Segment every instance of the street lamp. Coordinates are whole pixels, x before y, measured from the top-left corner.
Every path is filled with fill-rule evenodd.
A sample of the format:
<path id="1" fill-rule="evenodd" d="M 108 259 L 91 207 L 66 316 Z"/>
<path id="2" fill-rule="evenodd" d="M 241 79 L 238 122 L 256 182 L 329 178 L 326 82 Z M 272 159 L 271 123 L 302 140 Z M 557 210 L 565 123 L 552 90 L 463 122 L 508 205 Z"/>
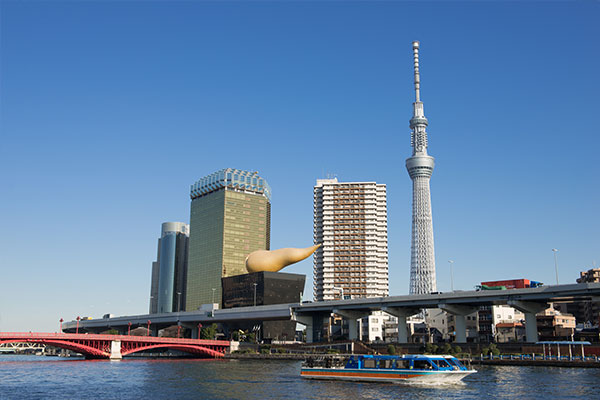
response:
<path id="1" fill-rule="evenodd" d="M 148 331 L 147 336 L 151 336 L 150 333 L 150 328 L 151 320 L 148 320 L 147 323 L 147 329 Z"/>
<path id="2" fill-rule="evenodd" d="M 63 333 L 62 328 L 62 324 L 64 320 L 63 319 L 62 317 L 59 321 L 60 323 L 60 328 L 59 333 Z"/>
<path id="3" fill-rule="evenodd" d="M 80 316 L 77 316 L 76 320 L 77 320 L 76 330 L 76 334 L 78 334 L 79 326 Z"/>
<path id="4" fill-rule="evenodd" d="M 557 255 L 558 249 L 554 248 L 552 250 L 554 254 L 555 267 L 556 281 L 557 286 L 559 283 L 558 271 L 557 260 Z"/>
<path id="5" fill-rule="evenodd" d="M 130 322 L 128 322 L 128 336 L 130 336 L 130 334 L 132 323 Z"/>
<path id="6" fill-rule="evenodd" d="M 256 307 L 256 303 L 257 289 L 257 283 L 253 283 L 254 287 L 254 307 Z"/>
<path id="7" fill-rule="evenodd" d="M 451 291 L 454 292 L 453 279 L 453 265 L 454 261 L 452 260 L 448 260 L 448 261 L 450 264 L 451 282 Z"/>

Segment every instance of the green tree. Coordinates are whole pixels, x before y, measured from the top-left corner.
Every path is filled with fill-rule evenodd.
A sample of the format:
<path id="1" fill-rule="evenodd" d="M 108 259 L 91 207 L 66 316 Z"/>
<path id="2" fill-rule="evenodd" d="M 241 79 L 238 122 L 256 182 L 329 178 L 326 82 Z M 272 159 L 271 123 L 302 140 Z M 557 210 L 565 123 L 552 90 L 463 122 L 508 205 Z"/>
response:
<path id="1" fill-rule="evenodd" d="M 113 328 L 109 330 L 106 333 L 106 334 L 111 335 L 117 335 L 119 334 L 118 330 L 117 330 Z"/>
<path id="2" fill-rule="evenodd" d="M 462 353 L 462 348 L 460 346 L 456 345 L 453 350 L 454 354 L 457 354 Z"/>
<path id="3" fill-rule="evenodd" d="M 217 332 L 217 325 L 218 324 L 214 323 L 207 327 L 204 327 L 201 329 L 200 336 L 201 339 L 210 340 L 214 340 Z"/>
<path id="4" fill-rule="evenodd" d="M 253 333 L 246 333 L 245 336 L 244 340 L 245 342 L 254 343 L 255 341 L 255 333 L 251 332 Z"/>
<path id="5" fill-rule="evenodd" d="M 441 348 L 441 352 L 444 354 L 451 354 L 453 353 L 452 346 L 451 347 L 450 343 L 445 343 L 443 347 Z"/>
<path id="6" fill-rule="evenodd" d="M 488 354 L 491 353 L 495 356 L 499 355 L 500 353 L 499 349 L 497 348 L 496 344 L 492 343 L 489 345 Z"/>
<path id="7" fill-rule="evenodd" d="M 390 344 L 387 348 L 387 353 L 390 355 L 396 355 L 396 349 L 394 345 Z"/>

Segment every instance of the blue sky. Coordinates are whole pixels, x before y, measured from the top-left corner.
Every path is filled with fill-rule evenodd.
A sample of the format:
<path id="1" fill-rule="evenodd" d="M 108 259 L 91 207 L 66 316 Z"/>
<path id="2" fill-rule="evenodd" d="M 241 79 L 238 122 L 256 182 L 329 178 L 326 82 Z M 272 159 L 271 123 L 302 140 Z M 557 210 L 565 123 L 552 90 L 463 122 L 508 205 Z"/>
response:
<path id="1" fill-rule="evenodd" d="M 226 167 L 259 171 L 272 187 L 272 248 L 312 244 L 312 189 L 317 179 L 333 173 L 342 181 L 374 181 L 388 185 L 390 295 L 408 293 L 410 253 L 411 184 L 403 162 L 411 155 L 409 123 L 413 99 L 411 40 L 421 40 L 422 99 L 429 122 L 430 153 L 437 161 L 431 183 L 438 289 L 450 290 L 449 258 L 454 260 L 455 289 L 469 289 L 482 280 L 525 278 L 554 283 L 553 247 L 558 248 L 560 283 L 574 282 L 580 272 L 600 262 L 599 164 L 599 2 L 200 2 L 89 2 L 4 2 L 0 3 L 1 18 L 0 265 L 0 331 L 56 331 L 59 318 L 147 313 L 151 268 L 162 221 L 189 221 L 189 186 L 200 177 Z M 307 298 L 312 297 L 312 263 L 310 259 L 288 268 L 288 272 L 307 274 Z"/>

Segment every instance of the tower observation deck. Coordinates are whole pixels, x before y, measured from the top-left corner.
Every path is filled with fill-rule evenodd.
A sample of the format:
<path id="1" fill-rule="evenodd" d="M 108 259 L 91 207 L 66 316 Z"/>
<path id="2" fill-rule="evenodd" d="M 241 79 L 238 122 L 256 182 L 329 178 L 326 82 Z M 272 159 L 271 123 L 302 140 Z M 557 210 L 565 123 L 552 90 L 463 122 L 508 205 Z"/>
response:
<path id="1" fill-rule="evenodd" d="M 406 160 L 406 167 L 413 184 L 412 223 L 410 283 L 410 294 L 426 294 L 436 291 L 435 261 L 430 188 L 430 180 L 434 167 L 434 158 L 427 154 L 428 141 L 426 129 L 428 122 L 424 114 L 423 104 L 420 99 L 419 44 L 417 40 L 413 44 L 415 100 L 413 104 L 413 115 L 410 121 L 411 135 L 412 156 Z"/>

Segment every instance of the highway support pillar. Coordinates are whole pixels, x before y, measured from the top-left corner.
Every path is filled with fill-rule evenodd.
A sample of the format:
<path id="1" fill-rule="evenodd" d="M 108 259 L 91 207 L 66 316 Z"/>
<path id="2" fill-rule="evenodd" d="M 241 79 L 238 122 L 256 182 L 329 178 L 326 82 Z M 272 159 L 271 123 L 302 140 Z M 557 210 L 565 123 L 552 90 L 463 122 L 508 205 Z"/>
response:
<path id="1" fill-rule="evenodd" d="M 313 330 L 314 332 L 314 316 L 312 315 L 294 315 L 293 318 L 296 322 L 305 326 L 306 334 L 306 343 L 313 343 L 314 341 Z"/>
<path id="2" fill-rule="evenodd" d="M 460 305 L 439 304 L 439 308 L 449 313 L 454 315 L 455 323 L 455 343 L 467 343 L 466 330 L 466 325 L 465 316 L 475 312 L 480 308 Z"/>
<path id="3" fill-rule="evenodd" d="M 112 340 L 111 343 L 110 360 L 120 360 L 122 359 L 121 350 L 121 341 L 119 340 Z"/>
<path id="4" fill-rule="evenodd" d="M 530 343 L 534 343 L 538 341 L 538 335 L 536 314 L 548 308 L 548 303 L 543 303 L 513 300 L 510 300 L 506 303 L 510 306 L 524 313 L 525 314 L 526 332 L 526 341 Z"/>
<path id="5" fill-rule="evenodd" d="M 349 328 L 349 340 L 359 340 L 358 323 L 358 319 L 362 318 L 366 316 L 370 315 L 370 311 L 366 311 L 360 310 L 361 311 L 351 310 L 344 310 L 334 309 L 333 313 L 338 315 L 346 319 L 347 319 Z"/>
<path id="6" fill-rule="evenodd" d="M 178 322 L 181 326 L 182 327 L 190 330 L 191 332 L 191 338 L 194 339 L 199 339 L 199 329 L 197 323 L 192 323 Z"/>
<path id="7" fill-rule="evenodd" d="M 408 337 L 407 318 L 414 315 L 418 314 L 420 311 L 420 309 L 412 308 L 390 307 L 382 307 L 382 311 L 383 311 L 398 318 L 398 343 L 408 343 Z"/>

